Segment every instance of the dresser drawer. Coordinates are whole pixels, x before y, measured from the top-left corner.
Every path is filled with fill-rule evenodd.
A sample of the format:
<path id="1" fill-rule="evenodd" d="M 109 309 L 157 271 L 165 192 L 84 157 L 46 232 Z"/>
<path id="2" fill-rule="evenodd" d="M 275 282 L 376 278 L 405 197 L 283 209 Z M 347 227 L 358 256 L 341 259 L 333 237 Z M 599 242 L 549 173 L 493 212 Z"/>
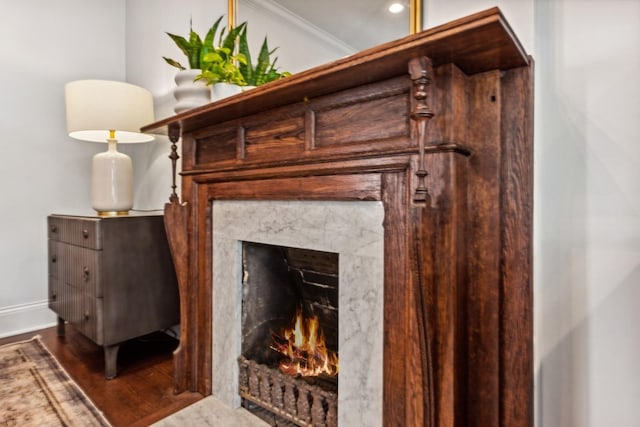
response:
<path id="1" fill-rule="evenodd" d="M 99 345 L 104 345 L 103 330 L 103 298 L 92 298 L 87 296 L 83 296 L 81 304 L 81 315 L 78 324 L 75 325 L 83 334 Z"/>
<path id="2" fill-rule="evenodd" d="M 83 297 L 76 288 L 56 278 L 49 277 L 49 307 L 56 312 L 59 316 L 63 318 L 73 325 L 80 325 L 83 317 Z"/>
<path id="3" fill-rule="evenodd" d="M 102 249 L 102 239 L 100 231 L 100 218 L 91 218 L 51 215 L 48 218 L 48 238 L 78 246 L 94 249 Z"/>
<path id="4" fill-rule="evenodd" d="M 74 315 L 78 320 L 81 309 L 79 308 L 74 311 L 74 306 L 79 305 L 79 301 L 76 301 L 77 297 L 74 297 L 75 292 L 69 285 L 54 277 L 49 277 L 49 307 L 61 317 L 70 321 L 70 322 L 74 319 Z"/>
<path id="5" fill-rule="evenodd" d="M 95 298 L 99 298 L 103 296 L 102 276 L 101 272 L 102 264 L 101 259 L 102 255 L 102 251 L 89 249 L 76 246 L 55 240 L 49 240 L 49 276 L 57 279 L 62 282 L 73 286 L 85 295 Z"/>

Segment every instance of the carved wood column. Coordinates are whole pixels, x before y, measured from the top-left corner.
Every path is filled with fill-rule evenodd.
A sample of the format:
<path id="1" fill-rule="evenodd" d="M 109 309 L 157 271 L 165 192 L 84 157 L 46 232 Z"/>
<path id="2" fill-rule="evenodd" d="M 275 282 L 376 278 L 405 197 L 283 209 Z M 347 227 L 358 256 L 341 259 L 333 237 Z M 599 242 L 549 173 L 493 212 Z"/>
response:
<path id="1" fill-rule="evenodd" d="M 190 316 L 189 305 L 187 301 L 189 293 L 189 247 L 188 234 L 190 211 L 188 204 L 180 202 L 176 190 L 176 165 L 179 158 L 177 151 L 177 143 L 180 137 L 180 129 L 177 124 L 169 127 L 169 138 L 171 142 L 171 151 L 170 156 L 172 168 L 172 192 L 169 198 L 170 202 L 165 204 L 164 213 L 165 228 L 177 277 L 180 299 L 180 344 L 174 352 L 174 394 L 193 389 L 192 385 L 190 365 L 191 361 L 190 348 L 191 340 L 190 336 L 195 329 L 195 323 Z"/>

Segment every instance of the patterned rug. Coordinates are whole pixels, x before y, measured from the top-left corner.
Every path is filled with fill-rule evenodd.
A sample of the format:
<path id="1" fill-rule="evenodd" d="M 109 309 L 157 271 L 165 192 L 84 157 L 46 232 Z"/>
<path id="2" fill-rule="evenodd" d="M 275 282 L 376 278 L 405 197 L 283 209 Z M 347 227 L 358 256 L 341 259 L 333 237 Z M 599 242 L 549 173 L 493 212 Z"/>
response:
<path id="1" fill-rule="evenodd" d="M 30 340 L 0 346 L 0 426 L 83 426 L 110 426 L 101 413 L 62 368 L 36 335 Z"/>

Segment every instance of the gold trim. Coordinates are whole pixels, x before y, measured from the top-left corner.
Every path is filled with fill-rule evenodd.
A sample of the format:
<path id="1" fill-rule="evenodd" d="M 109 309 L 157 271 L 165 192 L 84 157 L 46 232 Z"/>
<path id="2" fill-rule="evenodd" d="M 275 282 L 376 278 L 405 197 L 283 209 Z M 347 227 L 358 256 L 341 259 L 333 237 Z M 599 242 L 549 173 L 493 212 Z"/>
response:
<path id="1" fill-rule="evenodd" d="M 416 34 L 422 30 L 422 0 L 410 0 L 410 13 L 409 34 Z"/>
<path id="2" fill-rule="evenodd" d="M 229 32 L 232 28 L 234 28 L 236 24 L 237 0 L 228 0 L 228 28 Z"/>
<path id="3" fill-rule="evenodd" d="M 416 34 L 422 30 L 422 0 L 409 0 L 409 34 Z M 236 26 L 237 0 L 228 0 L 228 30 Z"/>
<path id="4" fill-rule="evenodd" d="M 101 217 L 108 217 L 123 216 L 127 216 L 129 215 L 129 211 L 97 211 L 97 215 Z"/>

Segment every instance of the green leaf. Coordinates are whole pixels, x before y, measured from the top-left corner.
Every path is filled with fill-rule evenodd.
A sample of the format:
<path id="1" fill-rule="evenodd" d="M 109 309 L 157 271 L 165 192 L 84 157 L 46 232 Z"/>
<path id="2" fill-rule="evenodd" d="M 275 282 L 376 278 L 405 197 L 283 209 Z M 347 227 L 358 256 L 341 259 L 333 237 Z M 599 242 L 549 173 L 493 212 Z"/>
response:
<path id="1" fill-rule="evenodd" d="M 241 65 L 247 65 L 248 63 L 248 61 L 244 55 L 240 53 L 237 53 L 239 54 L 232 56 L 233 60 Z"/>
<path id="2" fill-rule="evenodd" d="M 245 26 L 239 37 L 238 52 L 245 57 L 246 61 L 238 66 L 240 71 L 248 85 L 255 85 L 255 80 L 251 58 L 250 52 L 247 39 L 247 26 Z"/>
<path id="3" fill-rule="evenodd" d="M 169 36 L 185 55 L 185 56 L 189 57 L 190 52 L 191 48 L 190 49 L 190 44 L 184 37 L 170 33 L 165 33 Z"/>
<path id="4" fill-rule="evenodd" d="M 207 53 L 203 58 L 203 62 L 205 63 L 209 63 L 222 62 L 223 60 L 222 56 L 217 52 L 213 52 Z"/>
<path id="5" fill-rule="evenodd" d="M 190 30 L 190 35 L 189 39 L 190 49 L 188 56 L 189 61 L 191 69 L 196 69 L 201 68 L 200 59 L 200 52 L 202 48 L 202 41 L 198 34 L 192 30 Z"/>
<path id="6" fill-rule="evenodd" d="M 178 62 L 172 59 L 165 57 L 162 58 L 170 65 L 180 69 L 181 70 L 185 70 L 185 67 L 184 67 Z"/>
<path id="7" fill-rule="evenodd" d="M 227 35 L 221 43 L 221 47 L 227 49 L 230 53 L 235 51 L 236 44 L 236 40 L 241 32 L 242 32 L 246 25 L 246 22 L 244 22 L 230 30 Z"/>
<path id="8" fill-rule="evenodd" d="M 214 39 L 217 32 L 218 27 L 223 17 L 224 16 L 220 16 L 217 20 L 212 26 L 207 33 L 203 42 L 200 54 L 200 62 L 202 63 L 205 55 L 215 50 L 214 44 Z"/>
<path id="9" fill-rule="evenodd" d="M 258 57 L 257 63 L 255 68 L 256 80 L 256 85 L 260 85 L 265 83 L 265 74 L 270 64 L 270 54 L 268 46 L 267 38 L 265 35 Z"/>

